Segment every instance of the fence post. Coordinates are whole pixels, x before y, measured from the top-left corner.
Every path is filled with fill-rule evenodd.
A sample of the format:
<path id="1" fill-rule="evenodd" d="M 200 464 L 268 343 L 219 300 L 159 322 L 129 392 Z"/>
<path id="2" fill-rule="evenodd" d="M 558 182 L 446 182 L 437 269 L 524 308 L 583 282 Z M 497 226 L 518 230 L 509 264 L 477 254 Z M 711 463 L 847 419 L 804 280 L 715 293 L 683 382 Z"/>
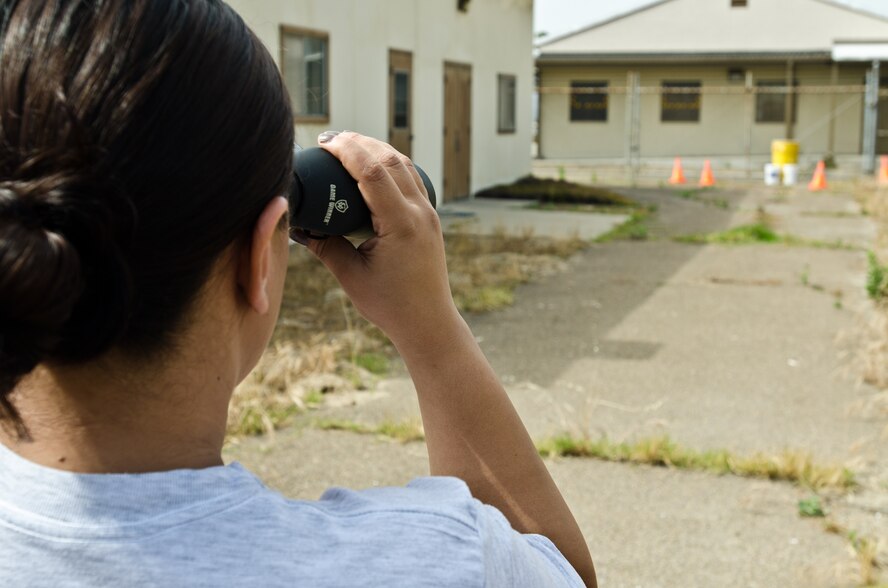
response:
<path id="1" fill-rule="evenodd" d="M 880 64 L 877 60 L 872 63 L 872 68 L 867 72 L 866 83 L 863 135 L 863 146 L 862 171 L 867 174 L 875 173 L 876 149 L 878 126 L 878 108 L 880 73 Z"/>
<path id="2" fill-rule="evenodd" d="M 640 93 L 640 77 L 638 73 L 631 71 L 627 73 L 626 96 L 625 101 L 626 115 L 625 138 L 626 143 L 625 148 L 626 164 L 629 175 L 630 184 L 634 185 L 636 181 L 637 169 L 637 161 L 640 156 L 640 147 L 639 143 L 640 133 L 639 129 L 640 123 L 640 107 L 639 103 Z"/>
<path id="3" fill-rule="evenodd" d="M 835 139 L 837 92 L 832 92 L 830 96 L 830 114 L 828 132 L 828 143 L 827 150 L 829 158 L 834 159 L 835 153 Z M 831 86 L 834 87 L 838 84 L 839 62 L 833 61 L 831 71 Z"/>
<path id="4" fill-rule="evenodd" d="M 746 176 L 748 181 L 752 176 L 752 150 L 753 130 L 755 115 L 755 99 L 753 73 L 747 69 L 745 84 L 745 104 L 746 108 L 745 125 L 745 135 Z"/>
<path id="5" fill-rule="evenodd" d="M 786 67 L 786 86 L 787 90 L 785 96 L 785 140 L 792 140 L 794 137 L 795 100 L 796 100 L 794 83 L 795 65 L 793 61 L 789 60 Z"/>

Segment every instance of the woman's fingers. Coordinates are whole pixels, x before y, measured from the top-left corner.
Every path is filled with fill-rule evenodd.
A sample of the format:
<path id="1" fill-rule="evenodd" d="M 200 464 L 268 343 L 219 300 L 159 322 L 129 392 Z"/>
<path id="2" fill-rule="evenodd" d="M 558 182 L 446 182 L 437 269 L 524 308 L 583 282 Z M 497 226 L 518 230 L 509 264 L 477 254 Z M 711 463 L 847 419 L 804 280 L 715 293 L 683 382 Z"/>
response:
<path id="1" fill-rule="evenodd" d="M 415 201 L 422 200 L 428 200 L 428 195 L 424 185 L 412 161 L 389 145 L 380 141 L 366 137 L 360 137 L 361 141 L 365 143 L 367 150 L 377 158 L 389 172 L 400 188 L 404 196 L 409 200 Z"/>
<path id="2" fill-rule="evenodd" d="M 427 192 L 412 162 L 389 145 L 380 141 L 355 133 L 347 132 L 326 139 L 322 146 L 339 158 L 348 171 L 358 181 L 359 186 L 368 188 L 362 191 L 372 212 L 376 215 L 383 215 L 387 205 L 381 198 L 400 200 L 402 205 L 404 200 L 415 201 L 422 199 L 428 200 Z M 399 193 L 387 193 L 392 187 L 393 182 Z M 389 208 L 397 208 L 398 203 L 394 203 L 394 207 Z"/>
<path id="3" fill-rule="evenodd" d="M 357 180 L 363 196 L 373 215 L 382 218 L 395 220 L 403 217 L 407 212 L 407 202 L 401 194 L 401 188 L 386 165 L 392 161 L 381 162 L 377 150 L 371 151 L 371 140 L 347 131 L 320 145 L 339 159 L 351 176 Z"/>

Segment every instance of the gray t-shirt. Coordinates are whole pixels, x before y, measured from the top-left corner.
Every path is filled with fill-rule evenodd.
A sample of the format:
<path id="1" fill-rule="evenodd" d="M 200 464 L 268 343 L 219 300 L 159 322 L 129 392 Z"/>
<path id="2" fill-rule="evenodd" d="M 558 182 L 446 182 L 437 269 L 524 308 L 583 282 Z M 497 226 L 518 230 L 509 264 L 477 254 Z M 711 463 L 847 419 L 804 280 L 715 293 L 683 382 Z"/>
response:
<path id="1" fill-rule="evenodd" d="M 318 501 L 290 501 L 267 488 L 239 464 L 204 469 L 128 475 L 73 474 L 40 466 L 23 459 L 0 443 L 0 585 L 22 587 L 260 586 L 264 587 L 379 586 L 527 587 L 582 586 L 580 578 L 551 542 L 542 536 L 517 534 L 498 510 L 474 500 L 464 482 L 454 478 L 419 478 L 405 487 L 355 491 L 333 488 Z"/>

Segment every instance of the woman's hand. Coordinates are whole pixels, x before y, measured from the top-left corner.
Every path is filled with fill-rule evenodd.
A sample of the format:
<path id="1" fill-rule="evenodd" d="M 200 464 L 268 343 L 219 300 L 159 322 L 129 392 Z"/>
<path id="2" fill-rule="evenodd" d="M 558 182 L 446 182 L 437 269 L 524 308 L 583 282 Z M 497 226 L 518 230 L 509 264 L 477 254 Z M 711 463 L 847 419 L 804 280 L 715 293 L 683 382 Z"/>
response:
<path id="1" fill-rule="evenodd" d="M 355 180 L 371 212 L 375 236 L 356 248 L 342 236 L 310 241 L 308 246 L 335 276 L 360 313 L 383 330 L 396 345 L 435 345 L 447 337 L 461 321 L 452 299 L 446 268 L 443 237 L 439 220 L 420 177 L 411 161 L 388 144 L 351 132 L 322 135 L 321 145 L 338 158 Z"/>

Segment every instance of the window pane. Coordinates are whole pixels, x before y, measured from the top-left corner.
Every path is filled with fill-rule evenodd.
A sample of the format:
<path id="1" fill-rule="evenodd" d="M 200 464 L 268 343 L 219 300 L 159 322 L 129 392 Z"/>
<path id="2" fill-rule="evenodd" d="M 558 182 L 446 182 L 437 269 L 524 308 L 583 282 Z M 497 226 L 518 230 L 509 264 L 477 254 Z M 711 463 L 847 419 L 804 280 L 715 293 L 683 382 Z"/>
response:
<path id="1" fill-rule="evenodd" d="M 514 132 L 516 128 L 516 80 L 515 76 L 501 75 L 498 78 L 498 100 L 499 104 L 498 113 L 498 130 L 501 132 Z"/>
<path id="2" fill-rule="evenodd" d="M 584 81 L 571 83 L 571 89 L 592 89 L 601 90 L 601 92 L 591 93 L 572 93 L 570 97 L 570 121 L 593 121 L 606 122 L 608 118 L 608 95 L 605 91 L 609 88 L 607 82 Z"/>
<path id="3" fill-rule="evenodd" d="M 326 116 L 328 100 L 327 61 L 327 52 L 328 42 L 326 38 L 283 32 L 284 50 L 282 68 L 284 79 L 292 100 L 295 116 Z"/>
<path id="4" fill-rule="evenodd" d="M 400 71 L 394 73 L 394 116 L 393 127 L 400 129 L 405 129 L 409 127 L 409 73 Z"/>
<path id="5" fill-rule="evenodd" d="M 661 122 L 698 122 L 700 118 L 701 103 L 700 82 L 664 82 L 661 86 L 665 89 L 681 89 L 689 91 L 679 93 L 673 93 L 663 92 L 661 100 Z"/>
<path id="6" fill-rule="evenodd" d="M 786 116 L 786 92 L 765 92 L 756 94 L 756 122 L 763 123 L 780 123 L 785 122 Z M 786 80 L 770 80 L 768 81 L 761 81 L 756 84 L 758 88 L 765 88 L 786 87 Z M 795 123 L 796 115 L 798 110 L 797 103 L 797 95 L 793 95 L 793 118 Z M 793 85 L 797 85 L 796 81 Z"/>

